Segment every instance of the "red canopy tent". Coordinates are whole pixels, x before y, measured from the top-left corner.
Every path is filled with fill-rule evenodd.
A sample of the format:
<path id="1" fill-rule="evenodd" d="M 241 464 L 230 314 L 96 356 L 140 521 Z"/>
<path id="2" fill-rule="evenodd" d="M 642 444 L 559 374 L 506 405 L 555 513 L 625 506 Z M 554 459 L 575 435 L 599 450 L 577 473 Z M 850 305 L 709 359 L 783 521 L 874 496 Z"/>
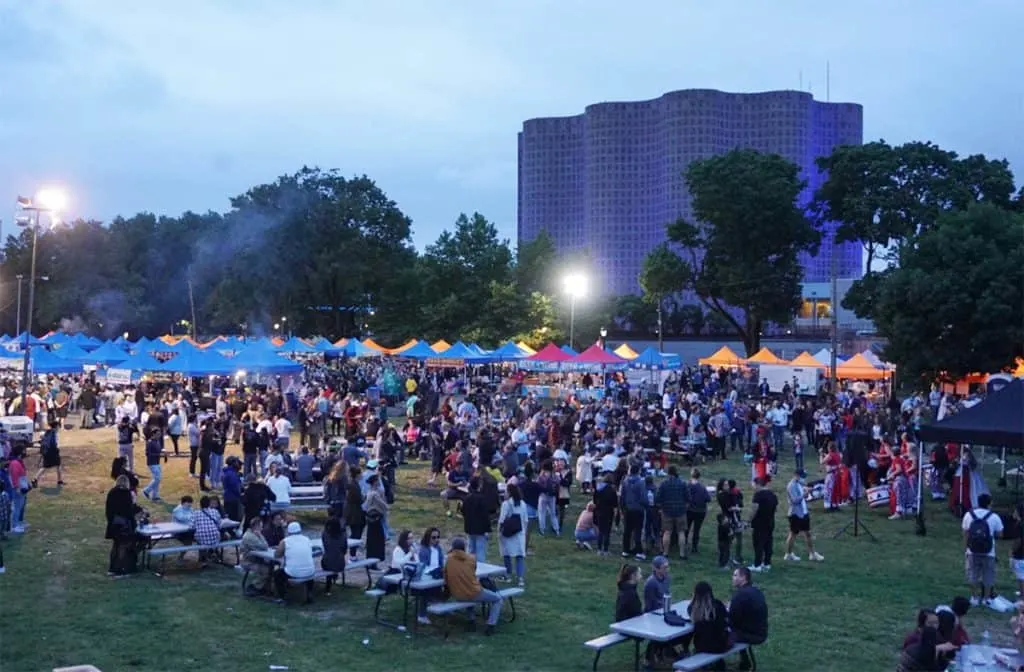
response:
<path id="1" fill-rule="evenodd" d="M 598 344 L 594 344 L 570 360 L 574 363 L 585 364 L 618 365 L 626 364 L 627 360 L 605 350 Z"/>
<path id="2" fill-rule="evenodd" d="M 572 356 L 566 353 L 553 343 L 550 343 L 539 351 L 525 359 L 524 361 L 543 362 L 551 363 L 552 362 L 565 362 L 573 360 Z"/>

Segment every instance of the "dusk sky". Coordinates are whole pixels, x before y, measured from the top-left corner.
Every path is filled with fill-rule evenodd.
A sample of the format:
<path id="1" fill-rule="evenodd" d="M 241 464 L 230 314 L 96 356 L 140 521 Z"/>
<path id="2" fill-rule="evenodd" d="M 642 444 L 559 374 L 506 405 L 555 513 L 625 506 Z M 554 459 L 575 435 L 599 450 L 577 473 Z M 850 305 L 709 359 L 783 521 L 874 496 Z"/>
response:
<path id="1" fill-rule="evenodd" d="M 831 62 L 831 100 L 863 104 L 866 140 L 932 140 L 947 149 L 1009 159 L 1021 183 L 1024 172 L 1024 3 L 1020 0 L 861 0 L 760 2 L 756 0 L 645 0 L 625 3 L 608 0 L 416 1 L 177 0 L 173 2 L 0 0 L 0 197 L 11 205 L 0 210 L 8 234 L 16 196 L 50 184 L 64 185 L 70 196 L 70 215 L 108 219 L 145 210 L 160 214 L 229 209 L 228 198 L 308 164 L 371 176 L 414 222 L 414 242 L 422 249 L 463 212 L 480 211 L 514 239 L 516 210 L 516 133 L 530 117 L 577 114 L 594 102 L 652 98 L 683 87 L 745 92 L 800 87 L 825 100 L 826 61 Z"/>

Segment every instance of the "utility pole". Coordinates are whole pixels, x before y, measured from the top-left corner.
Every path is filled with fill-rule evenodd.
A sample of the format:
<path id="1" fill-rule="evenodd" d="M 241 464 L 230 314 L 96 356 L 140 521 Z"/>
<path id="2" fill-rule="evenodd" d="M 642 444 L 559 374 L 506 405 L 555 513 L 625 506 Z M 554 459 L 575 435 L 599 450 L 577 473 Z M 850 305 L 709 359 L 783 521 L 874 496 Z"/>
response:
<path id="1" fill-rule="evenodd" d="M 837 255 L 836 234 L 833 230 L 831 244 L 831 312 L 832 316 L 831 329 L 831 346 L 830 367 L 831 377 L 833 388 L 833 395 L 838 392 L 837 369 L 838 327 L 838 299 L 837 276 Z"/>

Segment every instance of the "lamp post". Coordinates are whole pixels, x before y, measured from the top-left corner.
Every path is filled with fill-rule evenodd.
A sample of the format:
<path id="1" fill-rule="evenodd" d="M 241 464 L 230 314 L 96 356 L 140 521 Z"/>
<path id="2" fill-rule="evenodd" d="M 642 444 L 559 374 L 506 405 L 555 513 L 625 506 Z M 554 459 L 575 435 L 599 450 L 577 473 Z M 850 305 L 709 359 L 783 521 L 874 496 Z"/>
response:
<path id="1" fill-rule="evenodd" d="M 285 332 L 287 329 L 287 316 L 284 316 L 281 318 L 282 330 L 281 335 L 283 339 L 285 336 Z M 290 334 L 289 332 L 288 336 L 290 339 Z"/>
<path id="2" fill-rule="evenodd" d="M 17 198 L 19 209 L 27 215 L 15 219 L 19 225 L 31 227 L 32 233 L 31 262 L 30 262 L 28 308 L 25 334 L 21 397 L 21 412 L 25 413 L 29 381 L 30 345 L 34 306 L 34 299 L 38 234 L 42 213 L 48 213 L 51 225 L 57 222 L 57 214 L 66 206 L 66 195 L 58 189 L 48 188 L 39 191 L 34 198 Z"/>
<path id="3" fill-rule="evenodd" d="M 608 331 L 603 325 L 600 329 L 601 347 L 602 350 L 606 350 L 606 339 Z"/>
<path id="4" fill-rule="evenodd" d="M 574 337 L 575 309 L 577 299 L 585 294 L 586 290 L 586 279 L 583 275 L 576 273 L 565 276 L 564 283 L 565 289 L 570 297 L 570 318 L 569 347 L 575 350 Z"/>
<path id="5" fill-rule="evenodd" d="M 15 333 L 20 335 L 21 331 L 20 327 L 21 319 L 21 304 L 22 286 L 24 275 L 22 274 L 16 274 L 17 284 L 17 305 L 16 328 Z"/>

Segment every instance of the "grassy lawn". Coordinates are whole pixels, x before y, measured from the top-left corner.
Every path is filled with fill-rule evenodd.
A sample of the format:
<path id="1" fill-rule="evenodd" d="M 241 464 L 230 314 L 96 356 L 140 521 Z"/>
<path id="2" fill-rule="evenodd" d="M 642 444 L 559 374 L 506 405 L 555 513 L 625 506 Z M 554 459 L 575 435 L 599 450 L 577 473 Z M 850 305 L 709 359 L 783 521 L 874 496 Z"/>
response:
<path id="1" fill-rule="evenodd" d="M 107 471 L 115 450 L 111 430 L 69 431 L 62 440 L 68 487 L 59 493 L 48 483 L 30 494 L 27 511 L 30 531 L 3 544 L 8 573 L 0 578 L 0 602 L 5 618 L 0 634 L 0 669 L 11 672 L 47 670 L 59 665 L 92 664 L 107 672 L 130 670 L 267 670 L 269 665 L 286 665 L 295 672 L 339 668 L 363 670 L 407 669 L 428 670 L 588 670 L 592 659 L 582 642 L 606 633 L 613 618 L 617 561 L 577 552 L 568 538 L 533 538 L 535 556 L 527 558 L 527 593 L 517 603 L 519 618 L 490 638 L 455 630 L 447 643 L 433 628 L 416 637 L 374 625 L 371 602 L 358 587 L 338 591 L 307 606 L 280 606 L 241 597 L 239 574 L 227 568 L 172 567 L 163 579 L 146 574 L 117 582 L 105 576 L 109 546 L 104 537 L 103 502 L 110 483 Z M 944 506 L 927 502 L 928 537 L 915 537 L 913 521 L 889 522 L 881 511 L 862 510 L 862 518 L 878 539 L 831 536 L 852 518 L 852 511 L 825 516 L 818 502 L 811 509 L 817 548 L 826 558 L 825 564 L 808 563 L 803 545 L 796 548 L 804 560 L 797 565 L 781 562 L 785 510 L 780 510 L 773 572 L 755 578 L 770 603 L 770 637 L 757 653 L 761 670 L 884 670 L 893 668 L 899 646 L 920 606 L 933 606 L 964 592 L 962 550 L 957 524 Z M 418 462 L 402 470 L 391 526 L 421 531 L 436 524 L 447 537 L 461 532 L 461 518 L 445 519 L 435 489 L 426 488 L 427 467 Z M 711 581 L 717 596 L 727 600 L 730 576 L 714 567 L 713 529 L 708 529 L 701 554 L 685 562 L 673 561 L 673 597 L 685 597 L 698 579 Z M 149 504 L 155 519 L 168 519 L 172 502 L 186 492 L 198 497 L 198 482 L 187 477 L 187 460 L 172 458 L 165 469 L 164 506 Z M 967 628 L 977 639 L 987 626 L 996 642 L 1010 643 L 1008 616 L 980 609 L 968 616 Z M 706 467 L 706 482 L 729 475 L 746 484 L 749 472 L 737 459 Z M 602 655 L 601 670 L 631 669 L 632 646 L 623 645 Z M 1003 594 L 1012 595 L 1006 542 L 1000 542 L 998 577 Z M 299 516 L 304 524 L 319 525 L 323 515 Z M 989 465 L 987 477 L 994 490 L 998 467 Z M 574 493 L 572 521 L 585 497 Z M 497 558 L 497 543 L 491 539 L 490 560 Z M 749 535 L 743 547 L 750 559 Z"/>

